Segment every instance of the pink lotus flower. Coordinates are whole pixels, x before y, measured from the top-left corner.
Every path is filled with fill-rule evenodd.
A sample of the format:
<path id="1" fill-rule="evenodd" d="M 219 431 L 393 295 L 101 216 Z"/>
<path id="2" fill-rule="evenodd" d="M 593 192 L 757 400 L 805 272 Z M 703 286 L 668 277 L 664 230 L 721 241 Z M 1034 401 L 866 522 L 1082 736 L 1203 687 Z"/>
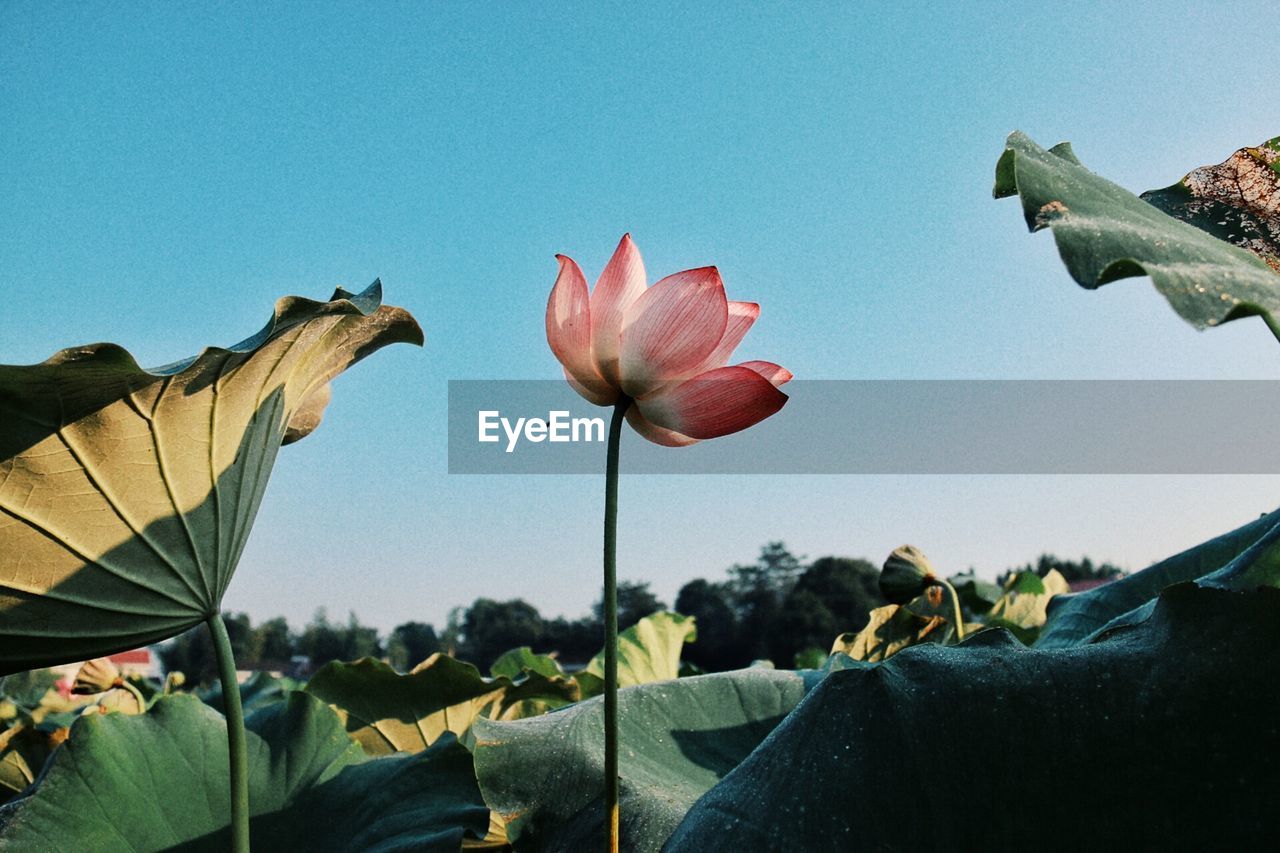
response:
<path id="1" fill-rule="evenodd" d="M 756 303 L 728 301 L 717 268 L 707 267 L 675 273 L 648 287 L 641 255 L 629 235 L 624 235 L 591 294 L 577 262 L 559 254 L 560 271 L 548 301 L 546 320 L 548 343 L 563 367 L 567 380 L 585 399 L 599 406 L 634 400 L 625 413 L 634 430 L 659 445 L 680 446 L 744 430 L 781 409 L 788 397 L 777 388 L 792 378 L 791 371 L 767 361 L 750 361 L 727 367 L 730 356 L 760 313 Z"/>

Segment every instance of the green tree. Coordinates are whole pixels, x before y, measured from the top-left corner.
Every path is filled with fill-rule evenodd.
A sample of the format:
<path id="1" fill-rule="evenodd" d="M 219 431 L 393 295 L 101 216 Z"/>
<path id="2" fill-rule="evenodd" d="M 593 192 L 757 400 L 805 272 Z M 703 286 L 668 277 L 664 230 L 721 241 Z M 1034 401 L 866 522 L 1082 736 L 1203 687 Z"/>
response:
<path id="1" fill-rule="evenodd" d="M 571 621 L 561 617 L 545 622 L 542 641 L 547 651 L 556 653 L 562 664 L 585 664 L 603 647 L 603 624 L 594 617 L 589 616 Z"/>
<path id="2" fill-rule="evenodd" d="M 282 617 L 276 617 L 259 624 L 253 631 L 252 658 L 260 667 L 282 669 L 287 667 L 295 653 L 293 639 L 287 621 Z"/>
<path id="3" fill-rule="evenodd" d="M 253 626 L 247 613 L 223 613 L 223 621 L 227 629 L 233 653 L 238 664 L 243 666 L 255 659 L 254 649 Z"/>
<path id="4" fill-rule="evenodd" d="M 346 625 L 335 624 L 330 621 L 324 608 L 319 608 L 310 623 L 305 627 L 296 644 L 298 653 L 309 657 L 313 669 L 335 660 L 355 660 L 365 656 L 378 657 L 382 651 L 376 628 L 361 625 L 353 612 L 349 614 Z"/>
<path id="5" fill-rule="evenodd" d="M 326 608 L 321 607 L 316 610 L 311 621 L 306 625 L 298 638 L 296 646 L 298 653 L 308 657 L 313 668 L 318 668 L 329 661 L 342 659 L 345 646 L 343 630 L 330 622 Z"/>
<path id="6" fill-rule="evenodd" d="M 885 604 L 878 585 L 879 569 L 866 560 L 843 557 L 827 556 L 815 560 L 800 576 L 784 600 L 769 634 L 772 640 L 771 657 L 778 666 L 793 666 L 797 654 L 809 649 L 829 650 L 836 636 L 843 632 L 860 629 L 867 623 L 871 610 Z"/>
<path id="7" fill-rule="evenodd" d="M 729 585 L 724 583 L 712 583 L 704 579 L 697 579 L 687 583 L 680 589 L 675 604 L 676 612 L 695 617 L 699 639 L 685 648 L 683 658 L 709 672 L 723 671 L 744 666 L 752 660 L 739 643 L 739 626 Z"/>
<path id="8" fill-rule="evenodd" d="M 636 624 L 639 620 L 656 612 L 666 610 L 666 605 L 651 592 L 649 582 L 619 581 L 617 588 L 619 631 L 624 630 Z M 596 623 L 603 629 L 603 597 L 593 605 L 593 613 Z"/>
<path id="9" fill-rule="evenodd" d="M 380 657 L 383 652 L 377 629 L 373 627 L 361 625 L 355 613 L 349 612 L 342 657 L 343 660 L 357 660 L 364 657 Z"/>
<path id="10" fill-rule="evenodd" d="M 783 598 L 789 594 L 802 567 L 800 560 L 788 550 L 782 541 L 773 541 L 762 547 L 760 555 L 755 563 L 734 565 L 729 571 L 739 626 L 739 646 L 752 659 L 771 659 L 771 640 L 769 633 L 780 612 Z"/>
<path id="11" fill-rule="evenodd" d="M 880 593 L 878 581 L 881 570 L 867 560 L 844 557 L 827 556 L 815 560 L 796 581 L 795 592 L 811 592 L 821 600 L 834 619 L 834 633 L 823 641 L 812 644 L 828 648 L 837 634 L 862 628 L 867 622 L 871 610 L 887 603 Z"/>
<path id="12" fill-rule="evenodd" d="M 387 642 L 387 654 L 391 665 L 400 671 L 406 672 L 440 650 L 441 644 L 432 625 L 424 623 L 410 621 L 394 628 Z"/>
<path id="13" fill-rule="evenodd" d="M 768 589 L 778 595 L 783 595 L 788 592 L 803 569 L 802 561 L 788 550 L 782 541 L 772 541 L 763 546 L 756 562 L 749 564 L 738 564 L 730 568 L 729 572 L 737 594 L 741 596 Z"/>
<path id="14" fill-rule="evenodd" d="M 778 667 L 794 667 L 797 654 L 815 647 L 829 649 L 838 632 L 836 627 L 839 623 L 823 599 L 814 592 L 796 587 L 790 592 L 777 612 L 767 637 L 768 656 Z"/>
<path id="15" fill-rule="evenodd" d="M 520 598 L 503 602 L 480 597 L 468 608 L 462 622 L 462 636 L 458 655 L 485 671 L 504 651 L 521 646 L 541 647 L 544 636 L 544 622 L 537 609 Z"/>
<path id="16" fill-rule="evenodd" d="M 440 637 L 441 646 L 444 653 L 450 656 L 455 656 L 460 643 L 462 632 L 462 625 L 466 609 L 460 606 L 455 606 L 449 610 L 444 630 Z"/>

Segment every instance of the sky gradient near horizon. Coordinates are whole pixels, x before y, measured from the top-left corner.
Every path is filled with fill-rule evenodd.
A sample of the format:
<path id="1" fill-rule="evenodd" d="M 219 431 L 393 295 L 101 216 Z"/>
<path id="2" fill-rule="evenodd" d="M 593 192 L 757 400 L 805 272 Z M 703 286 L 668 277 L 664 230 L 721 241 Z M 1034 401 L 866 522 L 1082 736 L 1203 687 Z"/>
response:
<path id="1" fill-rule="evenodd" d="M 1280 21 L 1266 4 L 897 5 L 878 10 L 843 4 L 351 4 L 82 7 L 8 1 L 0 7 L 0 286 L 5 301 L 0 363 L 32 363 L 65 346 L 108 339 L 128 347 L 142 364 L 161 364 L 256 332 L 285 293 L 320 298 L 382 278 L 387 301 L 413 310 L 427 334 L 426 348 L 390 347 L 340 378 L 322 428 L 282 453 L 225 607 L 302 624 L 318 606 L 387 628 L 412 618 L 435 622 L 478 597 L 525 598 L 547 614 L 581 615 L 597 596 L 602 477 L 466 477 L 446 474 L 446 380 L 554 378 L 560 371 L 544 340 L 543 312 L 560 251 L 577 259 L 592 282 L 624 231 L 635 236 L 652 279 L 688 267 L 718 264 L 732 298 L 761 302 L 762 314 L 739 354 L 779 362 L 803 378 L 1278 378 L 1280 354 L 1262 322 L 1249 319 L 1201 334 L 1183 323 L 1142 278 L 1086 292 L 1068 279 L 1048 234 L 1027 235 L 1017 202 L 990 199 L 993 170 L 1008 132 L 1021 128 L 1044 146 L 1069 138 L 1085 165 L 1135 191 L 1170 184 L 1188 170 L 1280 133 L 1266 81 L 1280 77 Z M 1047 551 L 1140 567 L 1280 505 L 1278 477 L 646 477 L 622 481 L 619 575 L 649 581 L 666 601 L 691 577 L 717 578 L 776 538 L 809 558 L 833 553 L 879 560 L 905 540 L 919 545 L 944 569 L 994 573 Z"/>

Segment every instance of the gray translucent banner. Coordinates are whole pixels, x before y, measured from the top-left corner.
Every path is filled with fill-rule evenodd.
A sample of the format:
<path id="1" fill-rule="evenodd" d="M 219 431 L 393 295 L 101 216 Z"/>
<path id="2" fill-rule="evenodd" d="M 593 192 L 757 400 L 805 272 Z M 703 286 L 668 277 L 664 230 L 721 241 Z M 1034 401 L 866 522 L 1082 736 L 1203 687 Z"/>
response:
<path id="1" fill-rule="evenodd" d="M 779 413 L 744 432 L 677 449 L 654 446 L 625 426 L 620 467 L 627 474 L 1280 474 L 1280 381 L 865 380 L 808 380 L 784 386 L 791 399 Z M 449 380 L 448 470 L 455 474 L 602 474 L 609 409 L 589 405 L 562 381 Z"/>

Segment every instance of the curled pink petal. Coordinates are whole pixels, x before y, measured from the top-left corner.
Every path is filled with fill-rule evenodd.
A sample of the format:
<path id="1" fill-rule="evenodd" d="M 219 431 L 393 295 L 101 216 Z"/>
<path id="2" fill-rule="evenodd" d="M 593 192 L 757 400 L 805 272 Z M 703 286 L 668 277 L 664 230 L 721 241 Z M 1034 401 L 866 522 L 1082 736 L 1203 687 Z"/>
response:
<path id="1" fill-rule="evenodd" d="M 766 361 L 755 360 L 742 363 L 738 366 L 750 369 L 758 373 L 777 387 L 789 382 L 794 376 L 791 371 L 777 364 Z"/>
<path id="2" fill-rule="evenodd" d="M 698 440 L 674 431 L 657 426 L 646 419 L 637 405 L 633 404 L 627 411 L 626 417 L 628 422 L 637 433 L 651 442 L 668 447 L 678 447 L 687 446 L 697 442 Z"/>
<path id="3" fill-rule="evenodd" d="M 670 388 L 687 379 L 709 370 L 725 366 L 733 352 L 745 336 L 759 315 L 760 309 L 757 303 L 729 301 L 725 333 L 720 342 L 712 352 L 698 367 L 664 383 L 663 388 Z M 654 389 L 649 395 L 660 393 L 662 389 Z"/>
<path id="4" fill-rule="evenodd" d="M 637 400 L 636 405 L 647 420 L 655 425 L 697 439 L 709 439 L 741 431 L 761 421 L 780 410 L 788 399 L 773 383 L 751 368 L 742 366 L 729 366 L 708 371 L 650 397 Z"/>
<path id="5" fill-rule="evenodd" d="M 667 381 L 685 375 L 703 363 L 724 337 L 728 314 L 727 298 L 718 271 L 712 266 L 669 275 L 643 293 L 626 311 L 622 332 L 619 368 L 621 386 L 625 394 L 636 397 L 649 393 Z"/>
<path id="6" fill-rule="evenodd" d="M 618 363 L 621 331 L 626 310 L 645 292 L 647 282 L 645 270 L 640 253 L 629 234 L 624 234 L 614 253 L 604 269 L 591 296 L 592 343 L 596 367 L 600 376 L 615 386 L 619 380 Z"/>
<path id="7" fill-rule="evenodd" d="M 724 335 L 699 372 L 725 366 L 733 353 L 760 314 L 760 307 L 757 303 L 730 301 L 728 305 L 727 321 Z"/>
<path id="8" fill-rule="evenodd" d="M 548 300 L 546 312 L 546 333 L 550 347 L 578 391 L 587 399 L 595 402 L 600 399 L 610 402 L 609 395 L 616 399 L 616 391 L 603 381 L 596 369 L 591 350 L 591 325 L 590 302 L 585 279 L 576 262 L 566 256 L 557 255 L 560 270 Z"/>

